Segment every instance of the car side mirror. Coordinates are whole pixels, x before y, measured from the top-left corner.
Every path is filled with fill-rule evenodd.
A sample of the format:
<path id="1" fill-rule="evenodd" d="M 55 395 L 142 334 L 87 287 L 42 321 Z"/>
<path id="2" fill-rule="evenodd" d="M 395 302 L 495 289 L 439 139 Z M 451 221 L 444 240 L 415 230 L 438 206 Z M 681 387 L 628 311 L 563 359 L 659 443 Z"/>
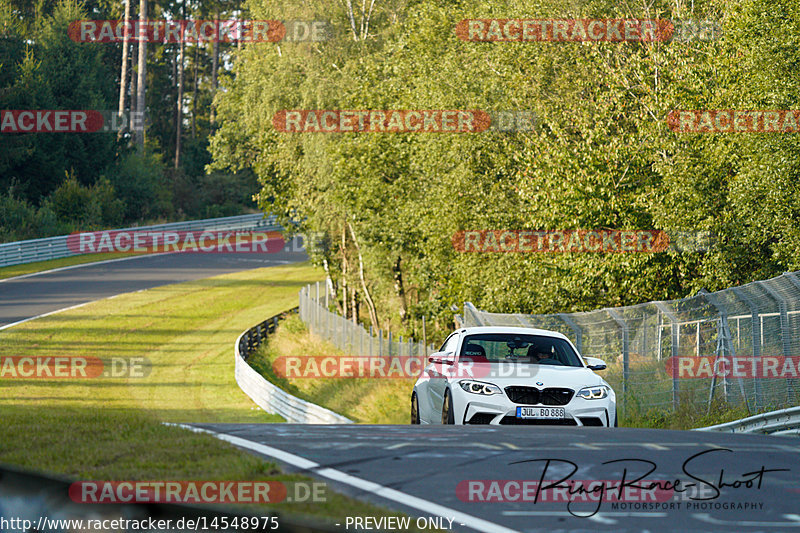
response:
<path id="1" fill-rule="evenodd" d="M 430 363 L 441 364 L 454 365 L 454 352 L 435 352 L 429 356 L 428 360 Z"/>
<path id="2" fill-rule="evenodd" d="M 588 369 L 595 371 L 603 370 L 607 368 L 606 362 L 598 358 L 590 357 L 585 357 L 586 364 Z"/>

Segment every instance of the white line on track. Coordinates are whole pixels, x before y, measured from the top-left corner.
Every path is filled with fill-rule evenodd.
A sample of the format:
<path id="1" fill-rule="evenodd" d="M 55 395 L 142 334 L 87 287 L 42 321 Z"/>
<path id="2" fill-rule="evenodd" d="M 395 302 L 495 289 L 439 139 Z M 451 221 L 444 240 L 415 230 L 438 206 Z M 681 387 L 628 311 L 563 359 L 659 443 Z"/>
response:
<path id="1" fill-rule="evenodd" d="M 176 423 L 177 426 L 197 432 L 210 434 L 233 445 L 265 455 L 304 470 L 313 470 L 313 475 L 324 477 L 371 493 L 382 498 L 393 501 L 405 506 L 417 509 L 429 515 L 453 518 L 455 523 L 480 531 L 488 533 L 518 533 L 517 531 L 459 511 L 362 479 L 331 468 L 322 468 L 318 469 L 321 465 L 305 458 L 259 443 L 242 438 Z"/>

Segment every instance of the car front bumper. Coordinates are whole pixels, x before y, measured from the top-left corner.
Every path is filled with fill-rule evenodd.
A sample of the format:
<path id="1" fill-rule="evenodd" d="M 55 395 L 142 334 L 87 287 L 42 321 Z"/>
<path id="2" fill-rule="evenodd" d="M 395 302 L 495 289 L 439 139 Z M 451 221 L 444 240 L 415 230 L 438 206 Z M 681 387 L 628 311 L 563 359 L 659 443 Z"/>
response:
<path id="1" fill-rule="evenodd" d="M 553 406 L 537 404 L 520 404 L 512 402 L 506 395 L 492 395 L 482 399 L 476 395 L 463 392 L 453 404 L 464 406 L 456 410 L 455 417 L 456 423 L 469 424 L 516 425 L 596 426 L 609 427 L 614 425 L 616 413 L 616 404 L 612 397 L 594 400 L 588 400 L 575 396 L 564 406 Z M 560 419 L 522 419 L 516 418 L 517 407 L 555 407 L 564 409 L 566 418 Z"/>

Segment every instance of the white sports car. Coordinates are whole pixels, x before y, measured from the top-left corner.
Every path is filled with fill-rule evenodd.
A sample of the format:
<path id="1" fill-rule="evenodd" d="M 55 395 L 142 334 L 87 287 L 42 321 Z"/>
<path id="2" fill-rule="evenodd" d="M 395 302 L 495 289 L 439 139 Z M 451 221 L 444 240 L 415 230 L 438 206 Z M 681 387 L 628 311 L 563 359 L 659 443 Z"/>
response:
<path id="1" fill-rule="evenodd" d="M 415 384 L 411 399 L 411 424 L 486 424 L 519 425 L 617 426 L 615 391 L 593 371 L 605 369 L 607 365 L 600 359 L 580 356 L 571 342 L 561 332 L 515 327 L 473 327 L 458 330 L 449 336 L 438 352 L 432 354 L 422 375 Z"/>

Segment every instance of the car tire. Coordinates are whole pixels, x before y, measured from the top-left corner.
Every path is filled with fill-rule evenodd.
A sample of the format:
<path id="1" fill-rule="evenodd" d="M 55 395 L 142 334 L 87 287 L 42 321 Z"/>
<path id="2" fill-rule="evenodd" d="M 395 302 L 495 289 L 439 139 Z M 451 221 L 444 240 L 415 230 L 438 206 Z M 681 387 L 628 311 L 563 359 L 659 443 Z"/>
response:
<path id="1" fill-rule="evenodd" d="M 411 419 L 410 424 L 420 424 L 419 410 L 418 399 L 416 393 L 412 393 L 411 400 Z"/>
<path id="2" fill-rule="evenodd" d="M 454 417 L 454 412 L 452 402 L 452 398 L 449 389 L 445 391 L 442 412 L 442 424 L 455 424 Z"/>

